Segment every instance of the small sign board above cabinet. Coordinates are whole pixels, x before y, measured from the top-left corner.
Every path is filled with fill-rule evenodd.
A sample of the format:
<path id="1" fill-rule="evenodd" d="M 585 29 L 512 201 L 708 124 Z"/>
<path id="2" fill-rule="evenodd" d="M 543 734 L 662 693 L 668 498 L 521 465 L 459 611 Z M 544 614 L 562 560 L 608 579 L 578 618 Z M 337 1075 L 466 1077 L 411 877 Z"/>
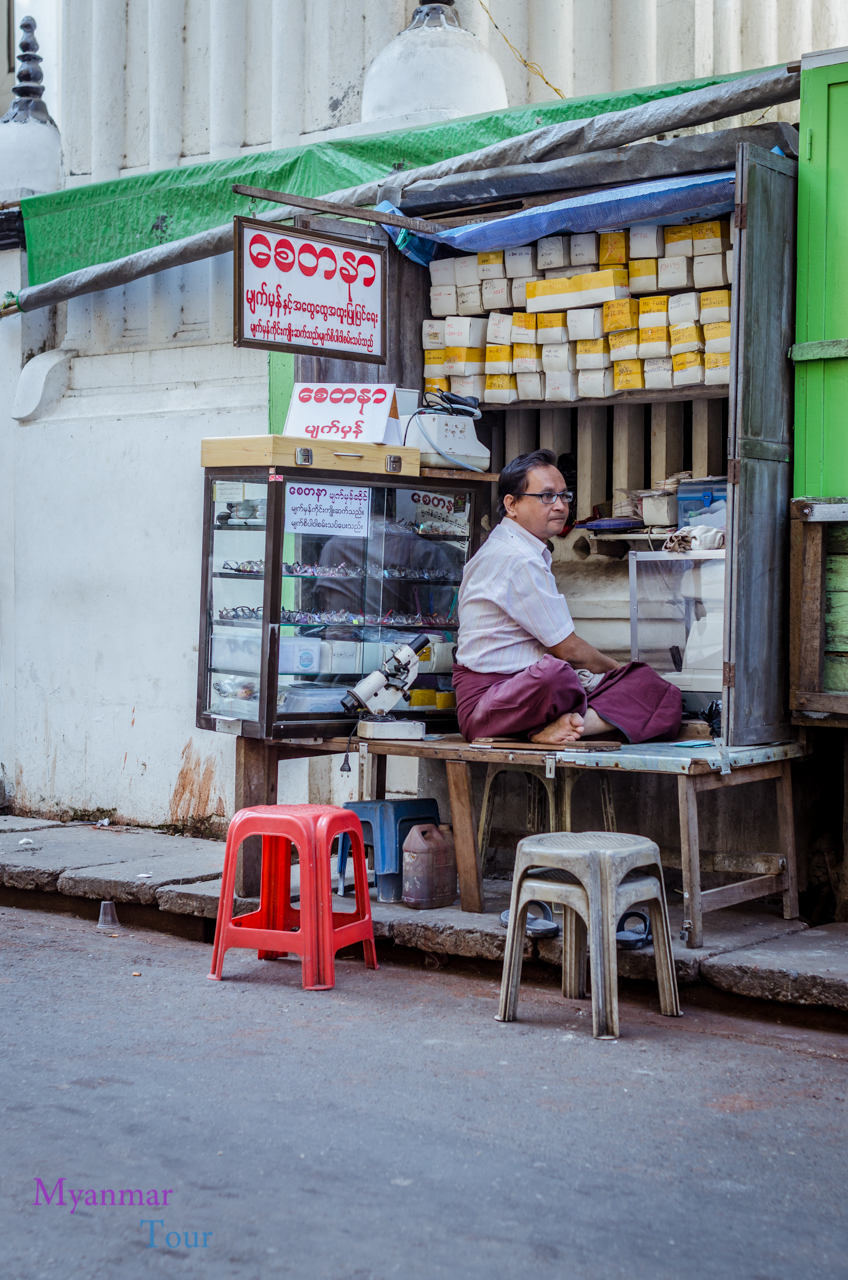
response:
<path id="1" fill-rule="evenodd" d="M 380 364 L 386 364 L 386 246 L 324 233 L 318 235 L 272 223 L 239 217 L 234 218 L 235 255 L 234 345 Z"/>
<path id="2" fill-rule="evenodd" d="M 401 445 L 395 389 L 394 384 L 295 383 L 284 427 L 284 435 L 317 440 Z"/>

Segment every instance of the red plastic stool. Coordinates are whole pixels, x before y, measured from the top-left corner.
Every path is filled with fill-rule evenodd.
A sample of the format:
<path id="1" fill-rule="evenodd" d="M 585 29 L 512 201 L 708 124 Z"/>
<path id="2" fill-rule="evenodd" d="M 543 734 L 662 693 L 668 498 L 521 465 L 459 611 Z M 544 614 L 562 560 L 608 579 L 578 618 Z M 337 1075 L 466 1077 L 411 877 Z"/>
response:
<path id="1" fill-rule="evenodd" d="M 231 946 L 258 950 L 259 959 L 274 959 L 292 952 L 303 957 L 303 989 L 326 990 L 335 986 L 335 952 L 361 940 L 367 967 L 377 969 L 362 831 L 359 817 L 349 810 L 333 806 L 295 805 L 291 806 L 259 806 L 238 811 L 229 825 L 210 979 L 221 980 L 224 956 Z M 259 910 L 233 918 L 232 913 L 238 848 L 249 835 L 263 836 L 260 900 Z M 354 862 L 355 912 L 332 911 L 330 856 L 333 841 L 344 833 L 350 837 Z M 300 910 L 292 907 L 290 886 L 293 844 L 298 848 L 300 863 Z"/>

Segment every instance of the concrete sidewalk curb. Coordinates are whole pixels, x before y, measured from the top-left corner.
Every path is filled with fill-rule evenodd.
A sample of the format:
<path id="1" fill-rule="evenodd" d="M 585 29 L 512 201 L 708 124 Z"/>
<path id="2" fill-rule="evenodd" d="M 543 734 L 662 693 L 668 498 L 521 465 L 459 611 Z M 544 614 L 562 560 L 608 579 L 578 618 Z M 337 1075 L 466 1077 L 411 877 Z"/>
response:
<path id="1" fill-rule="evenodd" d="M 225 847 L 223 842 L 173 836 L 145 829 L 98 828 L 85 824 L 44 824 L 32 819 L 16 819 L 28 826 L 0 825 L 0 885 L 7 889 L 50 894 L 63 899 L 111 900 L 136 910 L 154 908 L 173 920 L 172 931 L 179 931 L 177 917 L 209 921 L 217 919 Z M 677 977 L 681 986 L 704 980 L 722 989 L 749 996 L 798 1004 L 824 1004 L 848 1010 L 848 925 L 827 925 L 811 931 L 802 920 L 783 921 L 778 908 L 764 902 L 708 914 L 705 947 L 690 951 L 679 938 L 683 905 L 673 898 L 669 906 Z M 424 913 L 399 904 L 379 903 L 371 892 L 375 938 L 434 955 L 501 962 L 507 934 L 498 917 L 511 898 L 509 881 L 485 881 L 486 913 L 463 913 L 458 905 Z M 652 982 L 656 981 L 653 948 L 618 952 L 619 976 Z M 525 944 L 525 959 L 560 966 L 563 947 L 560 938 Z M 234 912 L 239 916 L 259 906 L 255 899 L 235 899 Z M 353 909 L 352 897 L 334 900 L 334 909 Z"/>
<path id="2" fill-rule="evenodd" d="M 732 952 L 710 958 L 701 966 L 701 974 L 706 981 L 723 990 L 751 997 L 800 1005 L 825 1005 L 840 1009 L 848 1009 L 848 923 L 832 923 L 798 934 L 780 937 L 742 951 Z"/>

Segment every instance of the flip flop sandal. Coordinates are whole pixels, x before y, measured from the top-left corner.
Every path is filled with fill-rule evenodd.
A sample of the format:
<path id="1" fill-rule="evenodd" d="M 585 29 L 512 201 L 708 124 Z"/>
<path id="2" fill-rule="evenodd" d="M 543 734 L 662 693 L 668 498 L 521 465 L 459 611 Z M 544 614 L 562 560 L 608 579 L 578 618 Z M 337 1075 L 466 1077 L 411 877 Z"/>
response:
<path id="1" fill-rule="evenodd" d="M 646 945 L 652 942 L 652 936 L 649 917 L 646 913 L 636 910 L 626 912 L 617 924 L 616 940 L 619 947 L 623 949 L 634 950 L 642 949 Z M 643 929 L 624 929 L 625 924 L 634 918 L 640 920 L 643 925 Z"/>
<path id="2" fill-rule="evenodd" d="M 532 915 L 528 913 L 526 920 L 526 936 L 535 939 L 544 939 L 558 936 L 560 929 L 559 925 L 554 922 L 550 906 L 546 903 L 533 900 L 527 906 L 540 909 L 541 915 Z M 500 918 L 501 923 L 504 928 L 508 927 L 510 912 L 508 908 L 502 912 Z"/>

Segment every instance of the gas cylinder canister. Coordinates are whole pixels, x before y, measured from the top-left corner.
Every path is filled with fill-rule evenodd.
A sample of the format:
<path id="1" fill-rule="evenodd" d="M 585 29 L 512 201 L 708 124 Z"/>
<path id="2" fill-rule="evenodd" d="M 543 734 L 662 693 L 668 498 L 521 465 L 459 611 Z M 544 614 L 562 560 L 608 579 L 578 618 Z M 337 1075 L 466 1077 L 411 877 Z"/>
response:
<path id="1" fill-rule="evenodd" d="M 453 905 L 457 896 L 457 868 L 453 835 L 450 826 L 424 823 L 412 827 L 403 843 L 403 878 L 402 899 L 405 904 L 415 909 L 432 909 Z"/>

